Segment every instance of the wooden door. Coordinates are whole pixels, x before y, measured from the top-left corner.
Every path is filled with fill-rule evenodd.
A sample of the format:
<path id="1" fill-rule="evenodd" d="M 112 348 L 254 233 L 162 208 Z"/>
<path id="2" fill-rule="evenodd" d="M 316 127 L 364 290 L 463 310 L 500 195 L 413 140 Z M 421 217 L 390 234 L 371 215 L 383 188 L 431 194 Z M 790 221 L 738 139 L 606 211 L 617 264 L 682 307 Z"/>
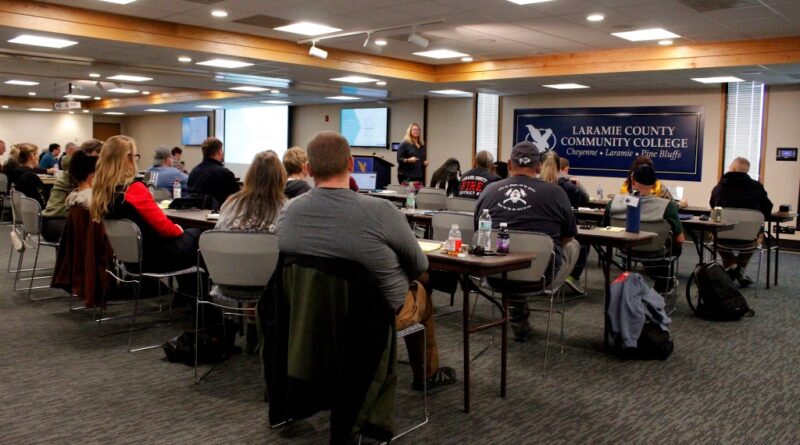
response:
<path id="1" fill-rule="evenodd" d="M 113 136 L 119 135 L 121 132 L 121 125 L 118 123 L 106 123 L 94 122 L 93 125 L 93 138 L 104 141 Z"/>

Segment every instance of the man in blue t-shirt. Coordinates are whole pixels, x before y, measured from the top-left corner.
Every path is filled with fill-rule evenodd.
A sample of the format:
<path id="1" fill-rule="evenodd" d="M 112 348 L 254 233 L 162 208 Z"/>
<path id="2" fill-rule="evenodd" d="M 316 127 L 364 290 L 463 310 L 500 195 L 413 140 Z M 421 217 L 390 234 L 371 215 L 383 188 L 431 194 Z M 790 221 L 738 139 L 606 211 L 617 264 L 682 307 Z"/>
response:
<path id="1" fill-rule="evenodd" d="M 182 190 L 186 190 L 188 175 L 180 171 L 172 165 L 173 161 L 173 157 L 169 149 L 164 146 L 160 146 L 154 151 L 153 164 L 147 171 L 157 173 L 157 178 L 155 183 L 155 187 L 160 188 L 165 188 L 172 194 L 175 181 L 179 181 Z"/>
<path id="2" fill-rule="evenodd" d="M 48 170 L 58 165 L 58 157 L 60 153 L 60 145 L 56 143 L 51 143 L 48 148 L 48 152 L 44 154 L 41 158 L 39 162 L 39 166 L 41 169 Z"/>
<path id="3" fill-rule="evenodd" d="M 484 209 L 489 209 L 494 229 L 498 228 L 500 223 L 506 222 L 509 230 L 515 230 L 547 234 L 553 239 L 555 254 L 551 266 L 555 271 L 553 286 L 562 283 L 573 268 L 579 256 L 580 246 L 574 238 L 577 234 L 577 226 L 571 205 L 565 191 L 557 185 L 545 182 L 537 178 L 541 168 L 539 152 L 534 144 L 522 141 L 513 148 L 508 166 L 510 176 L 506 179 L 491 183 L 481 193 L 477 203 L 474 224 L 477 231 L 479 217 Z M 528 319 L 530 311 L 525 297 L 511 295 L 509 299 L 509 314 L 516 341 L 526 341 L 531 333 Z M 530 281 L 536 281 L 541 277 L 530 277 Z M 513 234 L 511 242 L 513 251 Z M 548 272 L 547 277 L 553 276 Z"/>

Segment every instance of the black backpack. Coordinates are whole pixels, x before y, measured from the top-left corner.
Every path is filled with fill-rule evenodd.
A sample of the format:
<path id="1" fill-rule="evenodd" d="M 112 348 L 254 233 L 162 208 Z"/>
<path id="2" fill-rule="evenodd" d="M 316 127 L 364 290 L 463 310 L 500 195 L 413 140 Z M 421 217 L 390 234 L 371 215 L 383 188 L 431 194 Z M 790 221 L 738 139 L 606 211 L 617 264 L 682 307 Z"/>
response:
<path id="1" fill-rule="evenodd" d="M 698 291 L 698 301 L 696 307 L 692 307 L 697 315 L 704 319 L 718 321 L 735 321 L 744 316 L 753 316 L 754 312 L 749 308 L 745 299 L 729 275 L 719 263 L 711 262 L 698 264 L 693 273 L 694 278 Z"/>

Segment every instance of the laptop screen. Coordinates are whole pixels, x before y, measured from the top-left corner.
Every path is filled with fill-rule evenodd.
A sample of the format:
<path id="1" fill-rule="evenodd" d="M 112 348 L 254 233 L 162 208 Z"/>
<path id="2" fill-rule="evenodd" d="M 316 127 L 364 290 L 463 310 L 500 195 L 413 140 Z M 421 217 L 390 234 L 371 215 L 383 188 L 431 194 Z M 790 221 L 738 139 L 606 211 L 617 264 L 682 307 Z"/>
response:
<path id="1" fill-rule="evenodd" d="M 360 190 L 376 190 L 377 173 L 352 173 L 352 176 L 355 180 Z"/>

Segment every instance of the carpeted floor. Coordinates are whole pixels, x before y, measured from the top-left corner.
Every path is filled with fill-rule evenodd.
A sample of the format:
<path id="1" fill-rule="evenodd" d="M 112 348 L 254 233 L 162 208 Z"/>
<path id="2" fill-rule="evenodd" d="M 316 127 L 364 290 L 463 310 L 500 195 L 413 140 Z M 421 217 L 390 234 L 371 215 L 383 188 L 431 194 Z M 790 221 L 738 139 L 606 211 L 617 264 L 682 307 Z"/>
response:
<path id="1" fill-rule="evenodd" d="M 593 254 L 590 259 L 589 296 L 568 303 L 564 355 L 553 354 L 546 376 L 542 374 L 544 316 L 534 314 L 535 338 L 526 344 L 509 342 L 509 393 L 506 399 L 499 398 L 499 334 L 484 333 L 473 337 L 473 352 L 492 341 L 496 344 L 473 362 L 473 409 L 469 415 L 462 412 L 462 385 L 438 388 L 429 395 L 431 423 L 402 439 L 401 443 L 483 444 L 626 443 L 717 443 L 800 444 L 800 279 L 797 274 L 800 257 L 787 253 L 781 257 L 782 283 L 754 299 L 752 289 L 745 293 L 757 316 L 734 323 L 709 323 L 692 316 L 682 296 L 671 327 L 676 350 L 667 361 L 645 362 L 622 361 L 602 351 L 602 279 Z M 191 367 L 167 362 L 160 349 L 127 354 L 125 334 L 98 338 L 87 311 L 69 312 L 66 298 L 30 303 L 23 292 L 13 293 L 13 275 L 1 272 L 0 281 L 0 444 L 57 443 L 161 443 L 166 444 L 199 443 L 326 443 L 328 414 L 324 413 L 273 431 L 268 426 L 259 359 L 241 354 L 222 364 L 200 385 L 193 384 Z M 462 370 L 460 316 L 438 318 L 437 331 L 443 364 Z M 409 423 L 422 407 L 420 394 L 410 391 L 411 372 L 401 368 L 397 423 Z M 176 326 L 136 333 L 135 344 L 160 343 L 176 334 Z M 697 257 L 688 247 L 680 264 L 684 281 Z M 1 228 L 0 259 L 5 263 L 8 253 L 8 226 Z M 33 297 L 60 296 L 60 290 L 34 290 Z M 434 297 L 444 310 L 450 297 L 439 293 Z M 487 314 L 490 306 L 481 302 L 477 312 Z M 44 251 L 45 263 L 52 264 L 52 252 Z"/>

